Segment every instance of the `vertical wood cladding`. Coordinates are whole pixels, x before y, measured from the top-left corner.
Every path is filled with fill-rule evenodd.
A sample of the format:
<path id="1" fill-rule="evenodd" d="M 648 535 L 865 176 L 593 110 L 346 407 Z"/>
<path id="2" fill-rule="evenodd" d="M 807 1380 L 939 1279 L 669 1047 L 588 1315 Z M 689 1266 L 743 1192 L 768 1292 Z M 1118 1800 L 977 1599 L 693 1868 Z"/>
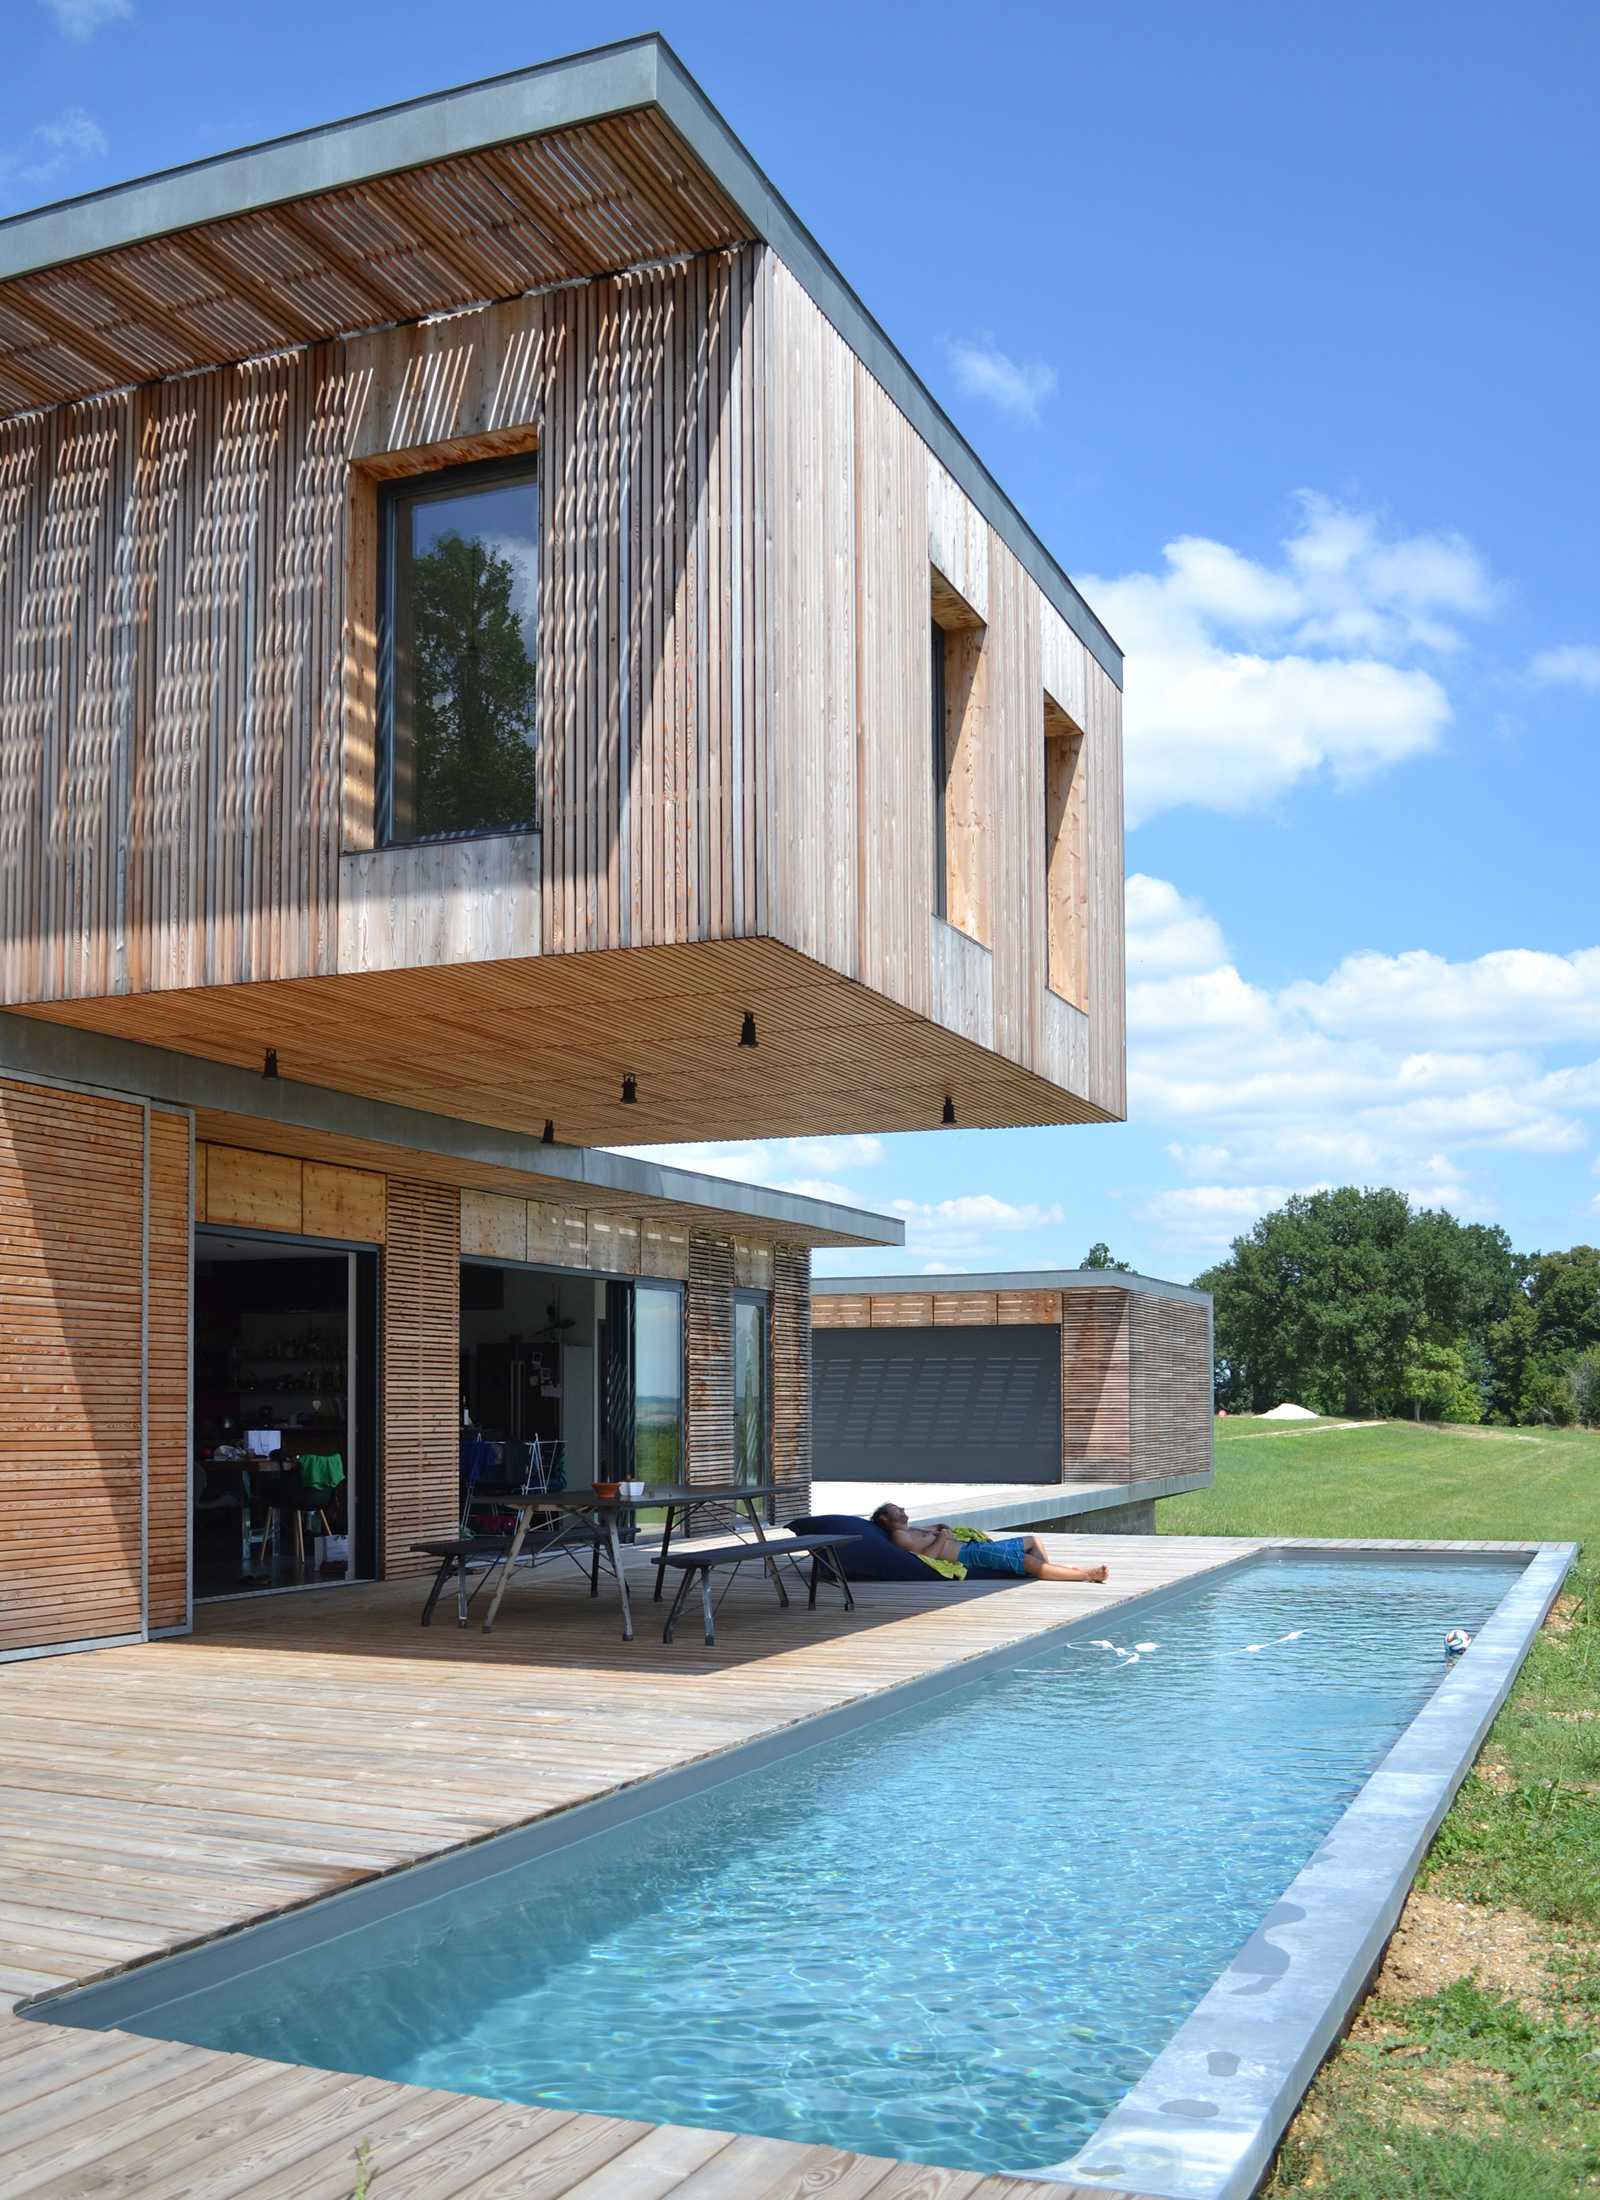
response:
<path id="1" fill-rule="evenodd" d="M 542 453 L 541 942 L 544 952 L 760 932 L 765 692 L 758 635 L 767 588 L 753 519 L 766 393 L 756 354 L 765 255 L 745 248 L 88 401 L 0 425 L 0 1000 L 38 1001 L 329 972 L 338 967 L 339 852 L 373 840 L 374 480 L 422 464 L 537 443 Z"/>
<path id="2" fill-rule="evenodd" d="M 460 1200 L 455 1187 L 392 1178 L 388 1179 L 382 1322 L 383 1370 L 382 1508 L 380 1570 L 387 1579 L 431 1570 L 430 1562 L 409 1553 L 411 1541 L 451 1533 L 459 1516 L 460 1362 L 459 1286 L 461 1247 Z"/>
<path id="3" fill-rule="evenodd" d="M 733 1237 L 691 1230 L 689 1242 L 689 1270 L 685 1296 L 686 1358 L 687 1367 L 685 1449 L 686 1479 L 689 1483 L 714 1484 L 732 1481 L 735 1471 L 734 1387 L 734 1297 L 735 1247 Z M 715 1524 L 713 1508 L 695 1517 L 709 1528 Z"/>
<path id="4" fill-rule="evenodd" d="M 1062 1403 L 1064 1460 L 1068 1479 L 1125 1478 L 1132 1472 L 1132 1437 L 1130 1391 L 1130 1295 L 1115 1290 L 1062 1292 Z"/>
<path id="5" fill-rule="evenodd" d="M 0 1522 L 0 1651 L 137 1633 L 143 1623 L 142 1570 L 143 1249 L 145 1110 L 128 1103 L 3 1080 L 0 1084 Z"/>
<path id="6" fill-rule="evenodd" d="M 180 1628 L 189 1620 L 190 1351 L 191 1134 L 188 1116 L 153 1108 L 150 1114 L 148 1392 L 148 1625 L 153 1630 Z"/>
<path id="7" fill-rule="evenodd" d="M 930 573 L 941 574 L 982 621 L 982 749 L 960 790 L 963 817 L 980 813 L 996 853 L 982 880 L 963 881 L 959 907 L 993 953 L 980 1042 L 1120 1113 L 1124 1094 L 1122 795 L 1119 692 L 784 267 L 771 267 L 770 479 L 764 514 L 771 549 L 771 611 L 767 665 L 773 786 L 770 902 L 772 934 L 910 1008 L 966 1029 L 947 1001 L 935 950 L 933 792 L 928 754 Z M 1046 1009 L 1048 938 L 1044 698 L 1047 691 L 1083 730 L 1083 922 L 1088 1042 L 1064 1052 Z"/>
<path id="8" fill-rule="evenodd" d="M 809 1511 L 812 1465 L 812 1433 L 810 1255 L 806 1248 L 781 1245 L 774 1250 L 771 1308 L 772 1478 L 778 1489 L 776 1517 L 781 1522 Z"/>
<path id="9" fill-rule="evenodd" d="M 1135 1479 L 1212 1473 L 1214 1424 L 1211 1312 L 1206 1304 L 1141 1296 L 1133 1302 L 1132 1453 Z"/>

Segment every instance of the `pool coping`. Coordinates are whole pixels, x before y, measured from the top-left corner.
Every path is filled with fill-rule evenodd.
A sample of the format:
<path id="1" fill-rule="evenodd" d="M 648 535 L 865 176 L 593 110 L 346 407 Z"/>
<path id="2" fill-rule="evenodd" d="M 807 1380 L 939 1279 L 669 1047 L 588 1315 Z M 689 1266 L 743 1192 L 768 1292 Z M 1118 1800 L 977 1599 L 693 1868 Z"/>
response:
<path id="1" fill-rule="evenodd" d="M 1264 1920 L 1133 2087 L 1072 2158 L 1016 2175 L 1148 2200 L 1245 2200 L 1255 2192 L 1313 2076 L 1340 2036 L 1380 1961 L 1425 1855 L 1577 1556 L 1576 1543 L 1528 1545 L 1530 1560 L 1455 1666 L 1420 1710 Z"/>
<path id="2" fill-rule="evenodd" d="M 1204 1581 L 1295 1553 L 1450 1560 L 1522 1556 L 1527 1562 L 1470 1649 L 1406 1730 L 1267 1918 L 1131 2090 L 1073 2159 L 1042 2169 L 994 2165 L 993 2174 L 1155 2200 L 1239 2200 L 1254 2189 L 1299 2098 L 1366 1983 L 1403 1904 L 1416 1869 L 1576 1555 L 1576 1544 L 1428 1543 L 1399 1540 L 1264 1538 L 1193 1575 L 784 1726 L 759 1737 L 179 1949 L 153 1954 L 98 1980 L 55 1987 L 17 2003 L 18 2017 L 103 2031 L 147 2019 L 170 2002 L 298 1954 L 379 1919 L 621 1833 L 654 1813 L 742 1778 L 1023 1662 L 1066 1635 L 1142 1621 Z M 1448 1718 L 1430 1719 L 1447 1696 Z M 1233 2062 L 1225 2079 L 1213 2057 Z"/>

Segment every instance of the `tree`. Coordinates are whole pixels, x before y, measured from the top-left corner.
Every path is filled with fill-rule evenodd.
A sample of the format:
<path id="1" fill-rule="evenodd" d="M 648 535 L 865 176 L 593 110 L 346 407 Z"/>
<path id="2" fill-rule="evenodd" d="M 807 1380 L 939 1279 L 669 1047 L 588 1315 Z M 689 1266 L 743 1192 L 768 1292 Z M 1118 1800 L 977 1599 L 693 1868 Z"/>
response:
<path id="1" fill-rule="evenodd" d="M 1590 1346 L 1575 1359 L 1569 1372 L 1569 1382 L 1577 1419 L 1587 1427 L 1600 1426 L 1600 1346 Z"/>
<path id="2" fill-rule="evenodd" d="M 1525 1286 L 1504 1317 L 1489 1331 L 1488 1348 L 1493 1369 L 1491 1404 L 1495 1418 L 1508 1422 L 1551 1421 L 1566 1426 L 1578 1412 L 1571 1381 L 1576 1364 L 1600 1343 L 1600 1249 L 1581 1244 L 1563 1252 L 1533 1255 L 1525 1264 Z"/>
<path id="3" fill-rule="evenodd" d="M 1104 1241 L 1097 1241 L 1090 1249 L 1080 1264 L 1081 1269 L 1131 1273 L 1131 1263 L 1113 1259 L 1108 1244 Z"/>
<path id="4" fill-rule="evenodd" d="M 1421 1342 L 1408 1360 L 1403 1376 L 1403 1388 L 1416 1417 L 1459 1423 L 1475 1423 L 1482 1419 L 1483 1403 L 1480 1389 L 1471 1377 L 1464 1352 L 1456 1346 Z"/>
<path id="5" fill-rule="evenodd" d="M 537 666 L 513 602 L 516 575 L 511 561 L 480 538 L 449 533 L 413 561 L 411 601 L 413 828 L 419 836 L 490 828 L 531 826 L 537 819 L 536 730 Z"/>

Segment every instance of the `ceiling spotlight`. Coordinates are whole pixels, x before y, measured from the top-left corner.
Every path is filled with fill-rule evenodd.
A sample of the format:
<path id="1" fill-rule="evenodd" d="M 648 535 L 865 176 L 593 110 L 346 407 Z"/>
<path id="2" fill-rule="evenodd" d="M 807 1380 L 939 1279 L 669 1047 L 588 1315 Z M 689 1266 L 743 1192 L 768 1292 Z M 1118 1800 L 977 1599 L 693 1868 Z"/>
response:
<path id="1" fill-rule="evenodd" d="M 274 1080 L 279 1077 L 278 1060 L 278 1051 L 274 1048 L 266 1048 L 261 1074 L 264 1079 Z"/>
<path id="2" fill-rule="evenodd" d="M 947 1094 L 944 1099 L 941 1119 L 943 1126 L 952 1127 L 956 1125 L 957 1121 L 956 1109 L 952 1097 Z"/>
<path id="3" fill-rule="evenodd" d="M 552 1145 L 556 1142 L 553 1119 L 546 1119 L 544 1124 L 541 1143 L 545 1145 Z"/>
<path id="4" fill-rule="evenodd" d="M 738 1044 L 742 1048 L 754 1049 L 758 1047 L 755 1016 L 751 1009 L 744 1011 Z"/>
<path id="5" fill-rule="evenodd" d="M 629 1106 L 637 1105 L 638 1096 L 637 1078 L 630 1074 L 623 1077 L 621 1088 L 621 1104 Z"/>

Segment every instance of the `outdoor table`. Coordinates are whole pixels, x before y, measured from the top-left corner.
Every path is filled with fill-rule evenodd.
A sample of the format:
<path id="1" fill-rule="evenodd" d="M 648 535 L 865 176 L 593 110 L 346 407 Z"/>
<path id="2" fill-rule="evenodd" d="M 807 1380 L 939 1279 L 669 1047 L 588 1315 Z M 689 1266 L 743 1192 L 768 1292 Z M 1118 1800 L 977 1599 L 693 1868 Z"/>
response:
<path id="1" fill-rule="evenodd" d="M 563 1523 L 541 1547 L 541 1557 L 582 1534 L 600 1537 L 607 1549 L 622 1608 L 624 1642 L 633 1640 L 632 1612 L 618 1529 L 619 1515 L 645 1507 L 665 1506 L 666 1517 L 655 1592 L 659 1599 L 673 1522 L 706 1504 L 731 1502 L 744 1507 L 760 1544 L 767 1540 L 757 1501 L 776 1496 L 776 1485 L 727 1484 L 713 1485 L 648 1485 L 636 1496 L 599 1497 L 591 1487 L 495 1499 L 496 1507 L 516 1515 L 516 1527 L 502 1560 L 492 1599 L 482 1624 L 484 1633 L 492 1630 L 506 1586 L 523 1547 L 532 1518 L 541 1513 L 561 1513 Z M 789 1602 L 777 1561 L 767 1562 L 783 1605 Z"/>

